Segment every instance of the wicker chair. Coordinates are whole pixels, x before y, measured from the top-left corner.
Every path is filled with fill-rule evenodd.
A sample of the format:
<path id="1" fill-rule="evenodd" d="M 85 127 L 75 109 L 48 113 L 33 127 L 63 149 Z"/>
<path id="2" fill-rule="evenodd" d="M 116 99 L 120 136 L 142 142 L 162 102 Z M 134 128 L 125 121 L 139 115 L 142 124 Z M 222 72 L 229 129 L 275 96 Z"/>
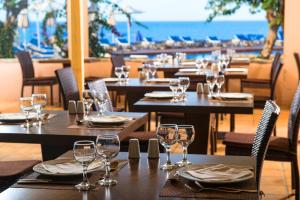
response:
<path id="1" fill-rule="evenodd" d="M 297 158 L 297 149 L 299 129 L 300 117 L 300 83 L 297 89 L 291 106 L 290 111 L 288 122 L 288 137 L 271 137 L 270 142 L 266 156 L 266 160 L 279 161 L 290 162 L 292 167 L 291 166 L 291 170 L 293 184 L 293 188 L 296 189 L 296 199 L 300 199 L 299 192 L 299 172 Z M 254 138 L 254 134 L 229 133 L 225 137 L 224 142 L 223 142 L 226 146 L 226 155 L 249 155 L 250 151 Z"/>
<path id="2" fill-rule="evenodd" d="M 126 138 L 126 139 L 121 142 L 121 150 L 124 151 L 128 151 L 129 140 L 134 138 L 139 139 L 141 151 L 146 153 L 148 145 L 148 140 L 152 138 L 156 138 L 156 134 L 155 132 L 137 131 L 129 134 Z M 107 93 L 108 91 L 106 87 L 105 82 L 102 80 L 96 80 L 98 81 L 90 82 L 88 83 L 88 87 L 91 89 L 93 89 L 98 92 Z M 105 110 L 110 111 L 108 112 L 113 112 L 113 108 L 111 100 L 109 99 L 105 106 Z"/>
<path id="3" fill-rule="evenodd" d="M 34 67 L 30 53 L 26 51 L 23 51 L 16 54 L 17 57 L 21 66 L 22 72 L 22 76 L 23 78 L 21 92 L 21 97 L 23 97 L 24 89 L 25 86 L 31 86 L 32 88 L 32 93 L 34 93 L 34 90 L 35 86 L 50 86 L 50 97 L 51 105 L 53 105 L 53 85 L 57 84 L 57 80 L 55 76 L 45 77 L 35 77 Z M 59 101 L 60 103 L 60 99 L 59 97 Z"/>
<path id="4" fill-rule="evenodd" d="M 72 68 L 68 67 L 66 68 L 60 69 L 55 71 L 56 76 L 58 80 L 59 84 L 62 94 L 63 100 L 63 104 L 64 110 L 67 110 L 68 108 L 68 102 L 71 100 L 77 101 L 80 100 L 80 96 L 79 91 L 77 84 Z"/>

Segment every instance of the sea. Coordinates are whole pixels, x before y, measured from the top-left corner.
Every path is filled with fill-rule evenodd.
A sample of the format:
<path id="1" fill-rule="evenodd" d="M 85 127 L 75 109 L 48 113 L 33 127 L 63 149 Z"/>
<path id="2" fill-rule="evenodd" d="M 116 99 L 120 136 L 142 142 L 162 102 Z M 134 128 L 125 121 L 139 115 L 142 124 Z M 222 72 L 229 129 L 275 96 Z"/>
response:
<path id="1" fill-rule="evenodd" d="M 189 36 L 195 40 L 205 40 L 209 36 L 216 36 L 222 40 L 231 40 L 235 34 L 261 34 L 266 36 L 268 29 L 268 23 L 265 21 L 215 21 L 211 22 L 201 21 L 140 21 L 142 27 L 134 22 L 131 23 L 131 41 L 134 42 L 136 41 L 138 33 L 144 37 L 152 37 L 154 41 L 163 41 L 167 40 L 170 35 L 185 36 Z M 29 28 L 27 29 L 25 35 L 23 30 L 19 29 L 18 32 L 18 37 L 15 39 L 20 42 L 24 41 L 24 37 L 28 41 L 36 36 L 37 32 L 37 22 L 31 22 Z M 122 37 L 127 38 L 127 22 L 117 22 L 116 25 L 118 31 Z M 99 34 L 99 37 L 104 37 L 111 41 L 113 37 L 110 32 L 106 30 L 102 30 Z M 46 31 L 48 35 L 52 35 L 56 27 L 48 27 Z M 40 28 L 41 36 L 43 30 Z"/>

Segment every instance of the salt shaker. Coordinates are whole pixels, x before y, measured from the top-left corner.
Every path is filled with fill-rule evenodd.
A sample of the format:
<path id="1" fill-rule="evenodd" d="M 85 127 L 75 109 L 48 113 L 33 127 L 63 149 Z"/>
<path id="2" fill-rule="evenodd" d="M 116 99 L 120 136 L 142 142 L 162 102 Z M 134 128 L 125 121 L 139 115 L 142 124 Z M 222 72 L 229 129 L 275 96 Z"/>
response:
<path id="1" fill-rule="evenodd" d="M 204 92 L 203 84 L 201 83 L 197 83 L 197 85 L 196 90 L 198 94 L 203 94 Z"/>
<path id="2" fill-rule="evenodd" d="M 129 141 L 128 156 L 129 159 L 136 159 L 140 158 L 140 151 L 139 140 L 137 139 L 130 139 Z"/>
<path id="3" fill-rule="evenodd" d="M 77 101 L 77 114 L 84 114 L 84 105 L 82 101 Z"/>
<path id="4" fill-rule="evenodd" d="M 152 159 L 159 158 L 159 146 L 158 139 L 154 138 L 150 139 L 149 138 L 148 145 L 148 158 Z"/>
<path id="5" fill-rule="evenodd" d="M 69 114 L 76 114 L 77 112 L 76 106 L 76 102 L 72 100 L 71 99 L 68 103 L 68 108 Z"/>

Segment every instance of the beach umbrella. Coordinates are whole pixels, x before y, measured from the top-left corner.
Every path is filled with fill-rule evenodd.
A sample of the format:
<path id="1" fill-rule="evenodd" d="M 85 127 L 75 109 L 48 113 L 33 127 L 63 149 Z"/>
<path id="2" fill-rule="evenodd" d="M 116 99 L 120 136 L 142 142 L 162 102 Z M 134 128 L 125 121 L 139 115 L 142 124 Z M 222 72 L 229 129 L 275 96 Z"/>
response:
<path id="1" fill-rule="evenodd" d="M 130 6 L 126 6 L 124 9 L 124 11 L 131 15 L 131 16 L 135 14 L 141 14 L 144 12 L 142 11 L 141 11 Z M 127 22 L 127 33 L 128 43 L 130 46 L 131 42 L 131 19 L 129 18 Z"/>
<path id="2" fill-rule="evenodd" d="M 138 30 L 136 34 L 136 38 L 135 42 L 138 43 L 142 42 L 143 38 L 141 32 L 139 31 Z"/>
<path id="3" fill-rule="evenodd" d="M 108 21 L 107 21 L 109 25 L 114 26 L 116 25 L 115 15 L 113 11 L 110 11 L 108 19 Z M 112 42 L 114 42 L 115 38 L 114 39 L 114 35 L 112 32 Z"/>

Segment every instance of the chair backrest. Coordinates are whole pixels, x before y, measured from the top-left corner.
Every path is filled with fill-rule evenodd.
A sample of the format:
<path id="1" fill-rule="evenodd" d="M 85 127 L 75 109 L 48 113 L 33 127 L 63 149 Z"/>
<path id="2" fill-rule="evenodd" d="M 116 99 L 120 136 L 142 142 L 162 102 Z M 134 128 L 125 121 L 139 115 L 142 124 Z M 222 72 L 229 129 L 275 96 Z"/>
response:
<path id="1" fill-rule="evenodd" d="M 63 105 L 65 110 L 67 110 L 69 101 L 72 100 L 76 101 L 80 100 L 80 98 L 79 89 L 77 84 L 76 79 L 73 72 L 71 67 L 69 67 L 67 68 L 59 69 L 55 71 L 56 76 L 58 80 L 59 86 L 61 90 L 63 98 Z"/>
<path id="2" fill-rule="evenodd" d="M 275 87 L 281 70 L 283 65 L 281 61 L 281 55 L 280 53 L 276 53 L 274 60 L 272 64 L 271 73 L 271 100 L 274 100 L 275 98 Z"/>
<path id="3" fill-rule="evenodd" d="M 98 81 L 88 82 L 88 87 L 90 90 L 94 90 L 98 93 L 105 94 L 107 95 L 108 100 L 104 107 L 105 111 L 112 112 L 113 110 L 112 102 L 108 93 L 108 92 L 105 82 L 102 80 L 96 80 Z M 96 106 L 95 104 L 96 110 L 99 110 L 100 109 L 97 104 Z"/>
<path id="4" fill-rule="evenodd" d="M 25 79 L 34 78 L 34 68 L 31 56 L 29 52 L 25 51 L 21 51 L 16 54 L 17 57 L 21 66 L 22 72 L 23 80 Z"/>
<path id="5" fill-rule="evenodd" d="M 288 132 L 289 146 L 289 150 L 294 153 L 297 153 L 298 137 L 299 132 L 300 114 L 300 82 L 296 91 L 290 108 L 288 123 Z"/>
<path id="6" fill-rule="evenodd" d="M 298 53 L 294 53 L 294 57 L 297 65 L 298 75 L 298 80 L 300 80 L 300 58 Z"/>
<path id="7" fill-rule="evenodd" d="M 263 162 L 265 158 L 266 153 L 271 135 L 278 116 L 280 112 L 280 108 L 276 105 L 276 103 L 270 100 L 269 99 L 266 103 L 256 131 L 256 133 L 253 144 L 251 154 L 252 157 L 255 157 L 256 161 L 256 177 L 257 189 L 259 192 L 260 185 L 260 181 L 261 173 Z"/>
<path id="8" fill-rule="evenodd" d="M 114 77 L 115 77 L 115 69 L 116 67 L 120 67 L 124 65 L 125 65 L 125 61 L 123 56 L 121 55 L 112 55 L 111 58 L 112 65 L 111 76 Z"/>

